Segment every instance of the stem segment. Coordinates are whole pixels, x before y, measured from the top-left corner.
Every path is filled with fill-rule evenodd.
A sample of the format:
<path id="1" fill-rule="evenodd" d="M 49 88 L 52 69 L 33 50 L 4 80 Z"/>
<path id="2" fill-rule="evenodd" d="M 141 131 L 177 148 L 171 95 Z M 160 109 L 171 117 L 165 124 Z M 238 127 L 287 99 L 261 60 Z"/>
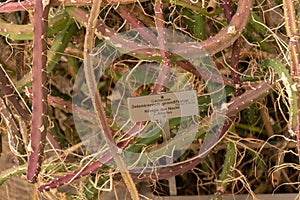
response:
<path id="1" fill-rule="evenodd" d="M 37 0 L 35 5 L 34 16 L 34 29 L 33 52 L 32 81 L 32 90 L 33 94 L 32 109 L 32 124 L 30 137 L 31 141 L 31 153 L 29 157 L 28 165 L 27 178 L 30 182 L 36 182 L 37 177 L 39 173 L 41 167 L 44 145 L 46 135 L 48 127 L 47 110 L 47 86 L 46 88 L 47 80 L 46 71 L 45 71 L 47 59 L 46 54 L 47 56 L 47 39 L 48 19 L 49 5 L 44 3 L 42 0 Z"/>

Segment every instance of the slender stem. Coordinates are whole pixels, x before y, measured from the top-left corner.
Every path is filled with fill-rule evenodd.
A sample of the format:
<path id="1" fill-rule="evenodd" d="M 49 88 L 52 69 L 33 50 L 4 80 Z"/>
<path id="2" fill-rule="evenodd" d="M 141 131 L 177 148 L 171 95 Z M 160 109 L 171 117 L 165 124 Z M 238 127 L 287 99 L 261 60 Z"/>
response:
<path id="1" fill-rule="evenodd" d="M 162 10 L 163 6 L 162 1 L 157 0 L 159 1 L 155 1 L 154 9 L 155 15 L 155 20 L 156 28 L 158 35 L 158 45 L 162 60 L 162 64 L 159 75 L 158 76 L 155 83 L 152 93 L 158 93 L 162 91 L 163 91 L 164 87 L 163 85 L 171 70 L 171 62 L 167 53 L 166 46 L 165 47 L 166 41 L 166 32 L 164 22 L 165 24 Z"/>
<path id="2" fill-rule="evenodd" d="M 231 64 L 230 62 L 231 68 L 231 77 L 234 83 L 237 87 L 235 89 L 235 95 L 237 96 L 241 94 L 241 90 L 239 89 L 239 85 L 241 82 L 240 77 L 238 72 L 239 72 L 238 66 L 240 53 L 240 40 L 238 39 L 233 43 L 232 47 Z M 233 14 L 232 7 L 230 4 L 230 0 L 224 0 L 222 4 L 226 18 L 229 23 L 232 19 Z"/>
<path id="3" fill-rule="evenodd" d="M 116 9 L 122 18 L 126 20 L 134 29 L 138 29 L 137 31 L 142 35 L 144 39 L 151 42 L 151 44 L 156 44 L 157 42 L 156 38 L 149 32 L 148 32 L 146 27 L 137 19 L 133 16 L 131 14 L 124 5 L 118 5 Z"/>
<path id="4" fill-rule="evenodd" d="M 49 5 L 45 5 L 42 0 L 37 0 L 34 8 L 34 28 L 33 51 L 32 80 L 32 89 L 33 93 L 32 108 L 32 123 L 30 137 L 31 146 L 29 159 L 28 164 L 27 179 L 32 182 L 35 182 L 39 173 L 41 167 L 44 145 L 46 135 L 48 127 L 47 110 L 47 78 L 45 69 L 47 60 L 46 53 L 47 55 L 47 39 L 48 19 Z"/>

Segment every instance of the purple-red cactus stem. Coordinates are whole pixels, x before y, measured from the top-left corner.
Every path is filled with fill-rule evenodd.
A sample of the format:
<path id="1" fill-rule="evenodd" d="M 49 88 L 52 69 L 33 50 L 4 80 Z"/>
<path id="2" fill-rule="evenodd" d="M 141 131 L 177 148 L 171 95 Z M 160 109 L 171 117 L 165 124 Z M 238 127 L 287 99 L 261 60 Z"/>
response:
<path id="1" fill-rule="evenodd" d="M 162 1 L 158 0 L 154 4 L 155 22 L 158 35 L 158 42 L 160 54 L 161 54 L 162 62 L 161 68 L 157 78 L 153 89 L 151 92 L 155 94 L 160 92 L 163 91 L 166 78 L 168 77 L 171 70 L 171 61 L 170 61 L 168 53 L 166 51 L 166 46 L 165 48 L 166 40 L 166 36 L 163 13 L 162 8 L 163 10 L 163 5 Z"/>
<path id="2" fill-rule="evenodd" d="M 231 63 L 230 62 L 231 68 L 231 76 L 233 81 L 235 85 L 239 86 L 239 85 L 241 82 L 240 77 L 238 72 L 239 72 L 238 66 L 240 53 L 240 42 L 238 38 L 233 44 L 232 46 Z M 222 4 L 226 18 L 229 23 L 232 19 L 233 13 L 232 8 L 230 4 L 230 0 L 224 0 Z M 241 94 L 241 92 L 240 88 L 236 87 L 235 88 L 235 95 L 237 96 Z"/>
<path id="3" fill-rule="evenodd" d="M 81 178 L 81 177 L 89 174 L 99 169 L 103 166 L 103 163 L 105 163 L 111 160 L 112 158 L 112 156 L 110 152 L 107 153 L 99 159 L 90 164 L 89 165 L 82 168 L 78 168 L 77 170 L 71 172 L 66 175 L 60 177 L 55 180 L 54 180 L 49 183 L 42 185 L 37 189 L 40 191 L 46 191 L 52 189 L 50 188 L 55 188 L 60 186 L 66 184 L 71 181 L 74 180 Z"/>
<path id="4" fill-rule="evenodd" d="M 232 18 L 233 14 L 232 6 L 230 4 L 230 0 L 223 0 L 222 3 L 222 8 L 223 6 L 225 16 L 227 20 L 227 22 L 230 22 Z"/>
<path id="5" fill-rule="evenodd" d="M 116 9 L 122 18 L 126 20 L 132 27 L 134 29 L 139 29 L 137 30 L 145 40 L 150 41 L 151 44 L 155 45 L 157 42 L 156 38 L 148 32 L 144 25 L 136 18 L 132 16 L 130 12 L 127 10 L 126 6 L 122 5 L 119 5 Z"/>
<path id="6" fill-rule="evenodd" d="M 27 179 L 31 182 L 36 182 L 36 180 L 40 170 L 42 161 L 44 144 L 47 131 L 48 127 L 47 110 L 47 78 L 45 69 L 47 60 L 47 42 L 48 16 L 49 9 L 49 5 L 44 5 L 42 0 L 36 0 L 34 8 L 34 28 L 33 51 L 32 80 L 32 91 L 33 95 L 32 102 L 32 119 L 30 138 L 31 149 L 30 147 L 29 151 L 31 151 L 28 162 Z"/>

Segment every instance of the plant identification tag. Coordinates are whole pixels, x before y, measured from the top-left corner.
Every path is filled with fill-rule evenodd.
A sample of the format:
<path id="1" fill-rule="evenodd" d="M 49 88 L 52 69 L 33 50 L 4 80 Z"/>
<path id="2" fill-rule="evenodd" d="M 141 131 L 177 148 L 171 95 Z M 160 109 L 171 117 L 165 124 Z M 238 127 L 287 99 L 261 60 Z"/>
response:
<path id="1" fill-rule="evenodd" d="M 199 111 L 198 110 L 198 102 L 196 92 L 195 90 L 188 90 L 186 91 L 181 91 L 169 93 L 163 93 L 152 95 L 143 96 L 135 97 L 130 97 L 126 100 L 128 100 L 128 106 L 130 118 L 133 122 L 148 121 L 154 121 L 179 117 L 198 115 Z"/>

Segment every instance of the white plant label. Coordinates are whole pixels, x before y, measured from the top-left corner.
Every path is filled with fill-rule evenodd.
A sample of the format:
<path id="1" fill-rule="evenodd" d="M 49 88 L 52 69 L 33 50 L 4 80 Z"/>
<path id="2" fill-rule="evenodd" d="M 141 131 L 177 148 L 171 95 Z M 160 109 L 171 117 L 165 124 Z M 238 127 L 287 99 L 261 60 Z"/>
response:
<path id="1" fill-rule="evenodd" d="M 198 104 L 196 92 L 195 90 L 188 90 L 186 91 L 180 91 L 169 93 L 163 93 L 152 95 L 143 96 L 135 97 L 130 97 L 126 100 L 128 100 L 128 106 L 130 118 L 133 122 L 150 121 L 154 121 L 179 117 L 198 115 L 199 111 L 198 110 Z"/>

